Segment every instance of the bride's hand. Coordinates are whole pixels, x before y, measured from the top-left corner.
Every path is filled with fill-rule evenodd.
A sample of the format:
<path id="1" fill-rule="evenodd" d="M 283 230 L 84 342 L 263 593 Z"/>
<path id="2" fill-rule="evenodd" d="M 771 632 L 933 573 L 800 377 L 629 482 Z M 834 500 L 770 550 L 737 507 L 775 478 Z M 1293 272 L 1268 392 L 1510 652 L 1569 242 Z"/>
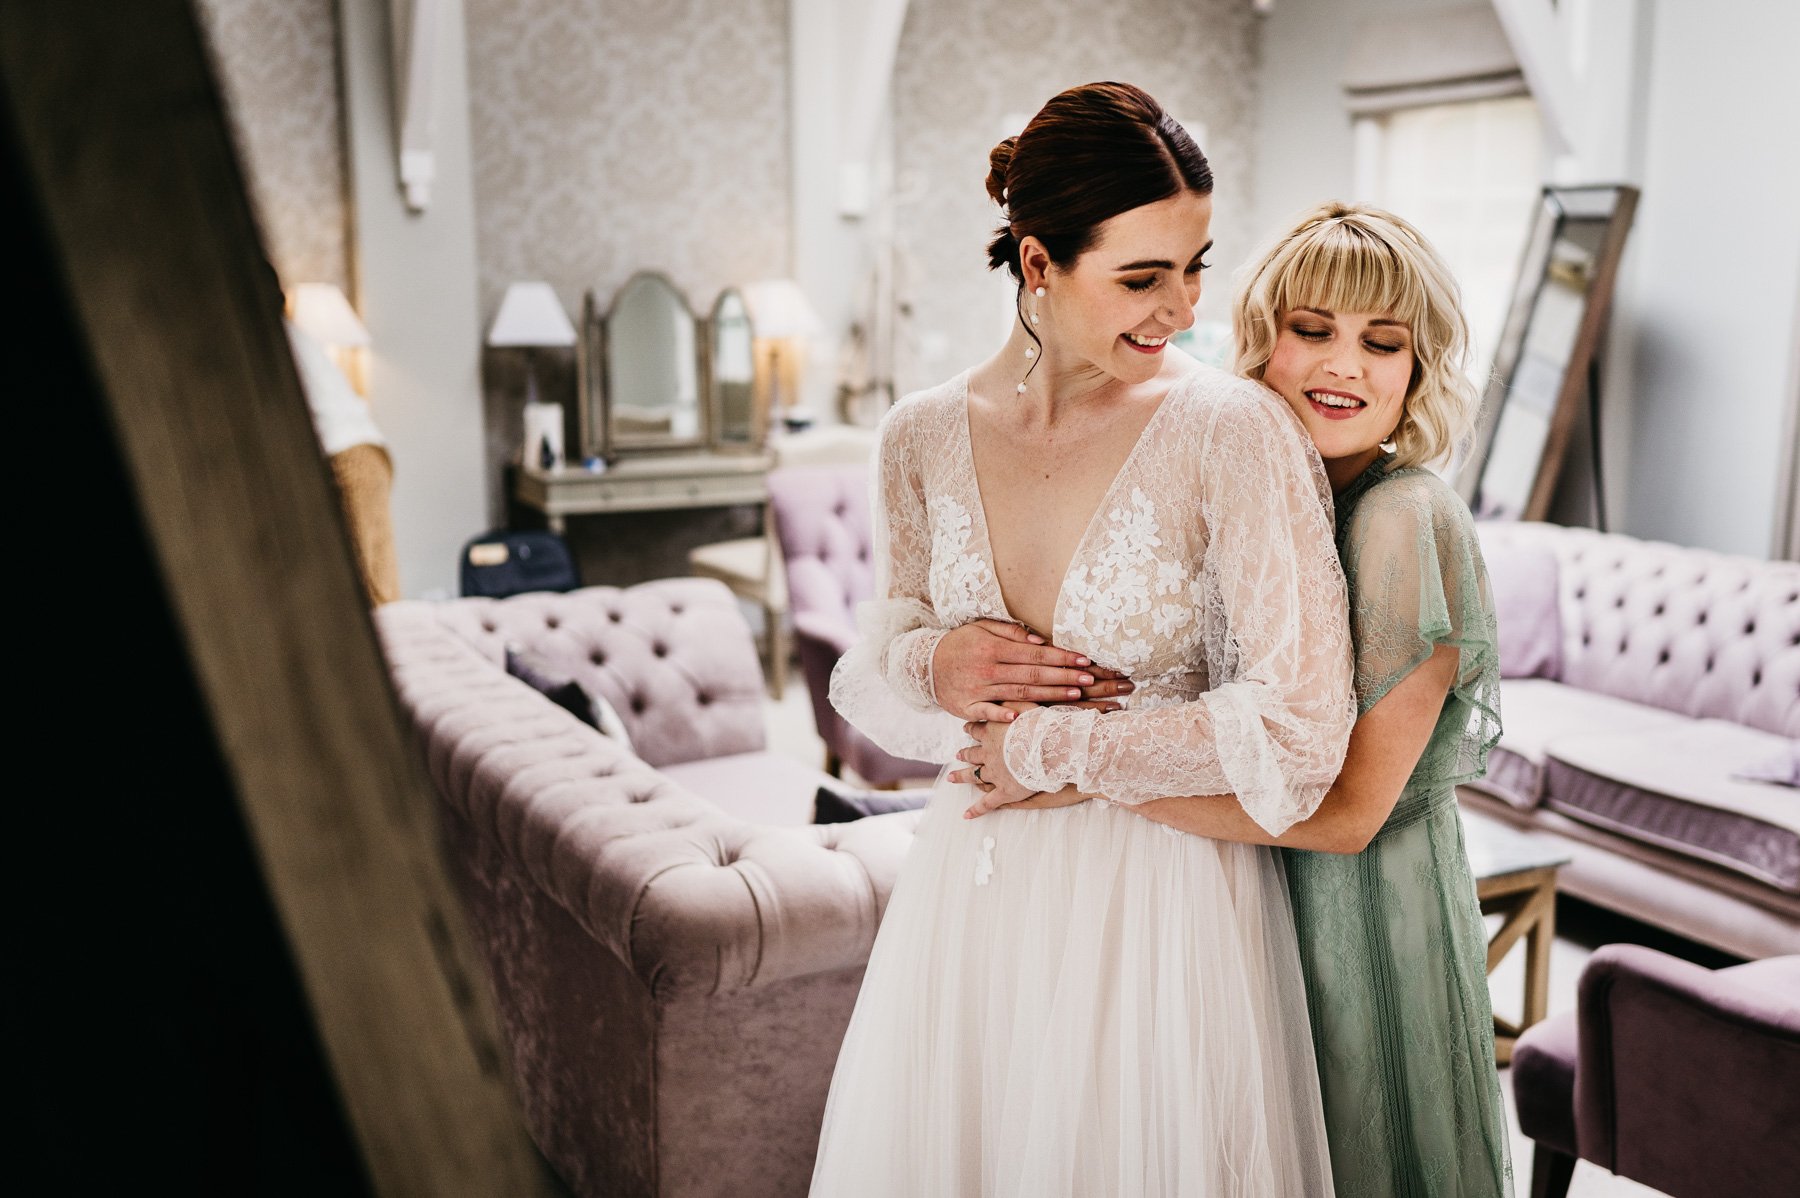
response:
<path id="1" fill-rule="evenodd" d="M 968 722 L 964 731 L 978 743 L 960 751 L 956 758 L 970 764 L 970 768 L 953 771 L 948 777 L 949 782 L 974 784 L 979 794 L 976 802 L 964 812 L 964 818 L 972 819 L 1002 807 L 1032 810 L 1071 806 L 1092 798 L 1071 786 L 1055 792 L 1031 792 L 1016 780 L 1005 765 L 1003 748 L 1007 725 L 990 722 Z M 1074 705 L 1105 711 L 1121 709 L 1119 704 L 1101 701 L 1084 701 Z"/>
<path id="2" fill-rule="evenodd" d="M 1131 692 L 1132 684 L 1115 672 L 1097 668 L 1085 656 L 1046 644 L 1044 638 L 1020 626 L 996 620 L 979 620 L 960 626 L 941 638 L 933 655 L 932 674 L 936 700 L 944 710 L 968 720 L 1010 722 L 1016 714 L 1001 706 L 1010 701 L 1045 703 L 1103 699 Z"/>

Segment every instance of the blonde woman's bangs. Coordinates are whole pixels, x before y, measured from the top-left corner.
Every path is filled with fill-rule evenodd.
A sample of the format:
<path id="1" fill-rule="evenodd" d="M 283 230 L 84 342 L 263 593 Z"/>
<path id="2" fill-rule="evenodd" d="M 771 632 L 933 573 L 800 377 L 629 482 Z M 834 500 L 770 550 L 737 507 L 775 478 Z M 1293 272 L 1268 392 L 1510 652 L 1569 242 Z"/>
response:
<path id="1" fill-rule="evenodd" d="M 1276 314 L 1304 307 L 1337 313 L 1383 313 L 1417 330 L 1428 305 L 1416 274 L 1387 243 L 1369 237 L 1354 226 L 1339 222 L 1318 226 L 1289 246 L 1291 257 L 1274 272 L 1275 285 L 1270 301 Z"/>

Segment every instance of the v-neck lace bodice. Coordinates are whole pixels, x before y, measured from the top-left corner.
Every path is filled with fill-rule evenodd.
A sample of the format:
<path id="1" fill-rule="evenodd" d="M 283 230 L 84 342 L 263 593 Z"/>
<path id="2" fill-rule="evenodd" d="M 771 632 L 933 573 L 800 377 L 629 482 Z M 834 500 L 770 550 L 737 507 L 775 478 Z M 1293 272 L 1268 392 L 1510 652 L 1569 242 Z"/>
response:
<path id="1" fill-rule="evenodd" d="M 1062 644 L 1070 629 L 1064 618 L 1064 597 L 1073 597 L 1078 623 L 1084 624 L 1091 586 L 1087 581 L 1090 567 L 1083 561 L 1084 549 L 1109 526 L 1109 517 L 1116 520 L 1121 514 L 1121 503 L 1129 502 L 1135 508 L 1148 502 L 1132 480 L 1140 475 L 1135 463 L 1159 435 L 1161 420 L 1169 407 L 1166 395 L 1149 417 L 1083 527 L 1065 564 L 1052 605 L 1051 634 Z M 961 476 L 968 479 L 973 542 L 991 567 L 990 575 L 997 575 L 998 563 L 987 518 L 987 505 L 974 464 L 972 421 L 968 386 L 970 375 L 966 372 L 952 383 L 959 390 L 962 419 L 956 422 L 961 438 L 955 449 L 962 455 L 964 469 Z M 987 598 L 1001 610 L 997 618 L 1017 622 L 996 579 L 994 591 Z M 1120 493 L 1129 486 L 1132 492 L 1127 496 Z"/>
<path id="2" fill-rule="evenodd" d="M 1286 405 L 1257 385 L 1202 367 L 1176 384 L 1146 425 L 1075 548 L 1055 602 L 1054 642 L 1128 674 L 1138 686 L 1128 711 L 1106 715 L 1063 707 L 1029 711 L 1008 730 L 1006 761 L 1023 783 L 1048 791 L 1070 783 L 1124 802 L 1180 794 L 1236 792 L 1250 813 L 1272 831 L 1310 813 L 1339 768 L 1352 716 L 1343 579 L 1332 541 L 1328 490 L 1319 463 Z M 865 639 L 841 660 L 831 688 L 838 711 L 891 753 L 944 762 L 965 742 L 959 720 L 935 708 L 930 661 L 943 632 L 976 619 L 1010 620 L 995 571 L 969 438 L 967 374 L 901 401 L 884 422 L 875 491 L 879 598 L 858 613 Z"/>

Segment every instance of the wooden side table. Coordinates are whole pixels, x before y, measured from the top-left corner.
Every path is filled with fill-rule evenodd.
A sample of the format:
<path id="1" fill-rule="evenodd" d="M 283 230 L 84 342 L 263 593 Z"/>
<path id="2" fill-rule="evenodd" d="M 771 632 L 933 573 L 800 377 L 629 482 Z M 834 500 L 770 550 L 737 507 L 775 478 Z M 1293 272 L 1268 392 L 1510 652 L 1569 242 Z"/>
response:
<path id="1" fill-rule="evenodd" d="M 1557 869 L 1570 860 L 1568 854 L 1540 838 L 1516 830 L 1481 815 L 1463 811 L 1465 838 L 1482 914 L 1501 914 L 1502 922 L 1490 937 L 1487 956 L 1489 975 L 1522 939 L 1525 944 L 1525 989 L 1521 1019 L 1516 1025 L 1495 1015 L 1495 1043 L 1497 1064 L 1508 1065 L 1517 1036 L 1547 1015 L 1550 956 L 1554 936 Z"/>

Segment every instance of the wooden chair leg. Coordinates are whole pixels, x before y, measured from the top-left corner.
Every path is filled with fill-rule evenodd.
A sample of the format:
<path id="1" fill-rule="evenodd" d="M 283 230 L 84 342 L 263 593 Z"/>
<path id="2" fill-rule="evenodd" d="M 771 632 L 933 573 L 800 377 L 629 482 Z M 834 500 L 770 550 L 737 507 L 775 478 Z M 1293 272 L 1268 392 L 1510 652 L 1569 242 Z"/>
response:
<path id="1" fill-rule="evenodd" d="M 769 660 L 768 677 L 770 694 L 773 699 L 780 700 L 784 693 L 789 650 L 788 641 L 783 623 L 785 613 L 772 603 L 764 603 L 767 648 Z"/>
<path id="2" fill-rule="evenodd" d="M 842 760 L 835 751 L 826 748 L 825 769 L 830 776 L 841 778 L 843 765 Z"/>
<path id="3" fill-rule="evenodd" d="M 1536 1144 L 1533 1157 L 1530 1198 L 1566 1198 L 1576 1164 L 1576 1158 L 1557 1151 L 1542 1144 Z"/>

